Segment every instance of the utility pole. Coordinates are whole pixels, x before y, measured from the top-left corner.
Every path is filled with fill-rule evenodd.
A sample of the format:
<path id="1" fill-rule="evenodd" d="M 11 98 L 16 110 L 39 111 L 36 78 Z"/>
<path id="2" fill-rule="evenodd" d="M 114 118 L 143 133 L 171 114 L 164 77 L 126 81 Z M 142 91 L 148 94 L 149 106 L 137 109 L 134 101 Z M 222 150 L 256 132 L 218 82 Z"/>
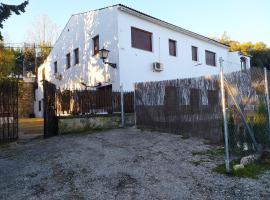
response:
<path id="1" fill-rule="evenodd" d="M 268 82 L 267 69 L 268 68 L 264 67 L 265 81 L 265 94 L 267 106 L 268 117 L 267 115 L 268 119 L 268 130 L 269 128 L 268 133 L 269 143 L 270 141 L 270 106 L 269 91 Z"/>
<path id="2" fill-rule="evenodd" d="M 225 152 L 225 165 L 227 173 L 230 172 L 230 167 L 229 154 L 229 150 L 228 133 L 227 115 L 226 105 L 225 96 L 224 81 L 223 64 L 224 61 L 222 57 L 219 58 L 220 68 L 220 81 L 221 87 L 222 105 L 223 118 L 224 128 L 224 134 Z"/>
<path id="3" fill-rule="evenodd" d="M 36 76 L 37 74 L 37 56 L 36 49 L 36 45 L 34 42 L 34 47 L 35 61 L 35 67 L 34 72 Z"/>

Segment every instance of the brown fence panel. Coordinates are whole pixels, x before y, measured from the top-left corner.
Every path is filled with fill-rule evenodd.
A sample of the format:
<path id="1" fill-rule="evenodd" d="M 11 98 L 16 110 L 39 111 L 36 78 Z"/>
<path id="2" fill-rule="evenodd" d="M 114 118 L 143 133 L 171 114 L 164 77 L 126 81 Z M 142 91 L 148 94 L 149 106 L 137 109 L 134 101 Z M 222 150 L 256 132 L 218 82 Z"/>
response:
<path id="1" fill-rule="evenodd" d="M 190 136 L 198 136 L 216 142 L 222 142 L 222 118 L 219 100 L 219 92 L 218 79 L 212 79 L 210 80 L 203 77 L 193 79 L 186 79 L 166 81 L 142 83 L 138 83 L 135 88 L 136 120 L 138 127 L 153 130 L 168 132 Z"/>
<path id="2" fill-rule="evenodd" d="M 110 90 L 76 90 L 72 91 L 66 90 L 62 91 L 58 90 L 56 94 L 57 110 L 57 115 L 83 115 L 104 114 L 121 113 L 121 93 Z M 124 109 L 126 113 L 134 113 L 134 92 L 124 92 Z"/>
<path id="3" fill-rule="evenodd" d="M 219 74 L 214 76 L 154 82 L 138 83 L 135 88 L 136 122 L 139 127 L 191 136 L 198 136 L 216 142 L 221 142 L 223 139 L 222 125 L 221 100 L 219 81 Z M 254 68 L 225 74 L 225 95 L 226 105 L 228 112 L 228 122 L 230 150 L 233 152 L 248 152 L 253 150 L 254 142 L 251 138 L 253 133 L 256 140 L 262 146 L 270 145 L 269 134 L 267 120 L 267 104 L 265 96 L 265 75 L 263 69 Z M 252 134 L 248 132 L 246 123 L 251 131 L 252 128 Z M 266 76 L 270 77 L 269 72 Z M 242 110 L 237 109 L 238 106 Z"/>

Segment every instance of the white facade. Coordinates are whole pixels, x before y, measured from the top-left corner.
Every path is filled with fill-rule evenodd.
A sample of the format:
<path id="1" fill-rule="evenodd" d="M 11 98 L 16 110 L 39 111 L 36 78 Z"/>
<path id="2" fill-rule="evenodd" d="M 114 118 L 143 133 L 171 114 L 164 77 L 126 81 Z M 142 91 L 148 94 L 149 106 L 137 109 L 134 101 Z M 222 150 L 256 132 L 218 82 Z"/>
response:
<path id="1" fill-rule="evenodd" d="M 42 79 L 42 69 L 45 69 L 46 80 L 56 84 L 57 87 L 63 89 L 84 89 L 83 83 L 88 86 L 95 86 L 99 83 L 106 85 L 112 84 L 113 90 L 119 90 L 121 83 L 125 90 L 133 90 L 134 82 L 156 81 L 200 76 L 204 75 L 219 74 L 218 60 L 221 56 L 224 61 L 224 68 L 225 72 L 241 70 L 240 55 L 234 52 L 228 52 L 228 47 L 205 37 L 180 28 L 121 5 L 116 5 L 111 7 L 74 15 L 70 19 L 56 43 L 51 53 L 43 65 L 38 68 L 38 76 L 39 86 L 36 92 L 36 97 L 35 110 L 36 116 L 42 116 L 43 111 L 39 109 L 39 105 L 43 98 Z M 135 27 L 152 33 L 152 52 L 133 48 L 131 44 L 131 27 Z M 117 70 L 105 64 L 97 55 L 93 56 L 93 38 L 99 34 L 99 44 L 100 50 L 103 46 L 110 51 L 108 61 L 117 64 Z M 205 52 L 207 50 L 216 53 L 216 67 L 206 65 Z M 177 45 L 177 52 L 176 57 L 169 55 L 169 39 L 175 40 Z M 154 72 L 152 66 L 154 62 L 159 62 L 163 64 L 164 70 L 160 72 Z M 196 46 L 198 49 L 198 61 L 192 61 L 192 55 L 191 46 Z M 74 49 L 79 48 L 79 64 L 74 65 Z M 66 70 L 66 56 L 69 52 L 71 56 L 71 67 Z M 246 67 L 249 67 L 249 58 L 245 56 L 246 62 Z M 55 74 L 54 65 L 57 61 L 57 77 Z M 60 74 L 61 80 L 58 79 Z"/>

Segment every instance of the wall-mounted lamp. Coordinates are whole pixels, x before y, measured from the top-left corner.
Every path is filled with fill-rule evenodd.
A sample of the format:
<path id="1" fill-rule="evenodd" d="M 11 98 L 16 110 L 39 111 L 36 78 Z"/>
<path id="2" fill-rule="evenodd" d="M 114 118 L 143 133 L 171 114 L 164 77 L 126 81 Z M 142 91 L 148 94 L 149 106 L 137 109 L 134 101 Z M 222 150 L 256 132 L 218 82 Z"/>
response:
<path id="1" fill-rule="evenodd" d="M 106 62 L 105 60 L 108 58 L 108 55 L 110 51 L 106 49 L 103 47 L 103 48 L 99 50 L 99 56 L 103 61 L 104 64 L 107 64 L 113 68 L 117 68 L 117 64 L 115 63 Z"/>

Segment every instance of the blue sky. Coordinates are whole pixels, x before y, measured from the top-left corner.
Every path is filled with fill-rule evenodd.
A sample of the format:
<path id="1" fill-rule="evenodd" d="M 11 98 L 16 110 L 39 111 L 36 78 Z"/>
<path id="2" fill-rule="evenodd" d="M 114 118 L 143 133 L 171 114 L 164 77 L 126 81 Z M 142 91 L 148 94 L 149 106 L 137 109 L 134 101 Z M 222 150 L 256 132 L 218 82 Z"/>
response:
<path id="1" fill-rule="evenodd" d="M 27 30 L 31 25 L 35 17 L 41 14 L 47 14 L 51 20 L 63 28 L 72 14 L 80 12 L 92 10 L 114 4 L 121 3 L 171 23 L 203 35 L 210 37 L 221 35 L 226 30 L 231 38 L 242 42 L 247 41 L 262 41 L 266 43 L 270 46 L 270 0 L 165 0 L 124 0 L 120 1 L 112 0 L 99 0 L 95 1 L 91 0 L 30 0 L 30 3 L 25 14 L 18 16 L 13 15 L 4 25 L 4 35 L 8 35 L 9 42 L 22 42 L 26 39 Z M 2 3 L 17 4 L 23 1 L 22 0 L 2 0 Z"/>

